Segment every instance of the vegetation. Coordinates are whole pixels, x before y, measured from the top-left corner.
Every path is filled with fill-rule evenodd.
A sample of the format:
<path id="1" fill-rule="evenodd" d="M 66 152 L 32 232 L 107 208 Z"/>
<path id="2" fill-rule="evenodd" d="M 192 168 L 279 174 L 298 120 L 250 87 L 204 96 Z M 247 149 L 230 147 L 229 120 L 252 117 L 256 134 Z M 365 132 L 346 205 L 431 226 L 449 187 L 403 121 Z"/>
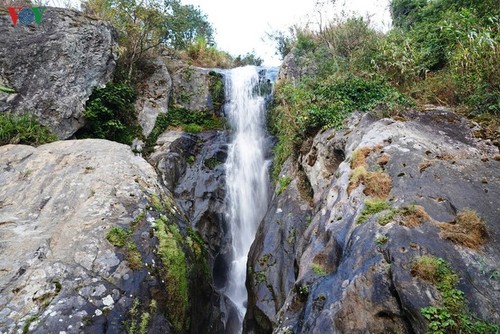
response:
<path id="1" fill-rule="evenodd" d="M 390 208 L 388 204 L 385 200 L 369 198 L 365 200 L 365 206 L 358 218 L 357 223 L 357 224 L 361 224 L 365 222 L 367 220 L 373 215 Z"/>
<path id="2" fill-rule="evenodd" d="M 186 132 L 197 133 L 205 130 L 222 129 L 226 126 L 224 120 L 220 117 L 199 111 L 194 111 L 181 108 L 170 107 L 168 113 L 158 115 L 155 126 L 146 141 L 146 153 L 150 152 L 156 143 L 157 139 L 168 127 L 179 128 Z"/>
<path id="3" fill-rule="evenodd" d="M 484 321 L 478 320 L 470 315 L 465 305 L 464 293 L 456 287 L 460 278 L 451 268 L 445 260 L 427 255 L 418 258 L 413 262 L 411 272 L 413 276 L 419 277 L 435 285 L 442 298 L 442 306 L 430 306 L 421 309 L 422 315 L 429 321 L 428 326 L 428 333 L 498 333 L 500 330 L 499 326 Z"/>
<path id="4" fill-rule="evenodd" d="M 133 87 L 126 83 L 111 83 L 103 88 L 96 88 L 87 102 L 84 113 L 86 120 L 86 124 L 76 135 L 80 138 L 98 138 L 111 140 L 126 144 L 131 144 L 133 139 L 140 135 L 140 131 L 135 110 L 134 103 L 136 96 Z"/>
<path id="5" fill-rule="evenodd" d="M 283 57 L 291 51 L 295 55 L 294 62 L 298 69 L 290 80 L 276 86 L 276 101 L 270 116 L 271 129 L 279 140 L 275 150 L 276 157 L 273 175 L 276 181 L 282 163 L 289 156 L 296 153 L 304 138 L 322 128 L 342 128 L 344 118 L 354 111 L 368 111 L 385 116 L 396 113 L 408 106 L 428 103 L 455 106 L 469 116 L 477 116 L 483 123 L 495 123 L 497 127 L 500 110 L 500 10 L 495 1 L 461 0 L 393 0 L 390 5 L 395 28 L 384 34 L 374 31 L 366 20 L 354 17 L 337 19 L 321 24 L 319 30 L 295 26 L 287 33 L 279 32 L 271 36 L 277 43 L 277 49 Z M 494 135 L 494 130 L 489 130 L 483 135 Z"/>
<path id="6" fill-rule="evenodd" d="M 285 176 L 279 179 L 279 187 L 277 193 L 277 195 L 280 195 L 288 186 L 291 183 L 292 179 L 292 178 L 288 176 Z"/>
<path id="7" fill-rule="evenodd" d="M 126 242 L 132 231 L 131 230 L 118 227 L 117 228 L 116 226 L 111 228 L 108 232 L 106 236 L 106 238 L 113 246 L 117 247 L 121 247 L 125 246 Z"/>
<path id="8" fill-rule="evenodd" d="M 376 237 L 375 241 L 378 245 L 382 245 L 388 242 L 389 238 L 388 237 L 384 235 L 379 235 L 381 236 Z"/>
<path id="9" fill-rule="evenodd" d="M 57 140 L 57 137 L 53 134 L 45 127 L 38 123 L 33 116 L 27 115 L 18 116 L 5 113 L 0 113 L 0 145 L 13 144 L 21 144 L 37 146 L 46 143 L 52 142 Z"/>
<path id="10" fill-rule="evenodd" d="M 475 211 L 466 208 L 458 213 L 454 224 L 438 224 L 442 231 L 441 236 L 442 238 L 447 239 L 464 246 L 471 248 L 476 248 L 484 244 L 488 235 L 484 221 L 481 219 Z"/>
<path id="11" fill-rule="evenodd" d="M 183 238 L 178 229 L 174 224 L 168 224 L 166 217 L 162 216 L 156 220 L 156 235 L 159 241 L 158 254 L 162 260 L 164 269 L 163 274 L 167 292 L 168 304 L 168 318 L 176 332 L 181 332 L 185 327 L 188 315 L 188 292 L 187 269 L 185 254 L 181 247 Z"/>

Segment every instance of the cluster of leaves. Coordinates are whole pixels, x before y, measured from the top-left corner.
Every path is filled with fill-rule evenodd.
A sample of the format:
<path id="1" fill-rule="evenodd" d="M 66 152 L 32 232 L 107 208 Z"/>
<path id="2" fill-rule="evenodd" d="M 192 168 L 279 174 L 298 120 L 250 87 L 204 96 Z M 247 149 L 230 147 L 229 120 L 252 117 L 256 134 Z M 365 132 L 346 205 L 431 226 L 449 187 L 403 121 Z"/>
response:
<path id="1" fill-rule="evenodd" d="M 390 3 L 395 28 L 384 34 L 376 31 L 362 18 L 342 18 L 320 25 L 319 31 L 295 26 L 287 33 L 276 33 L 272 36 L 282 57 L 292 51 L 294 67 L 286 81 L 276 88 L 276 103 L 271 113 L 271 128 L 279 140 L 276 150 L 274 177 L 278 175 L 282 162 L 300 146 L 305 134 L 310 134 L 322 127 L 340 128 L 345 117 L 354 110 L 365 111 L 375 110 L 389 113 L 411 104 L 409 99 L 402 96 L 410 96 L 420 103 L 430 103 L 461 106 L 472 115 L 483 113 L 497 116 L 500 112 L 500 10 L 495 1 L 463 0 L 394 0 Z"/>
<path id="2" fill-rule="evenodd" d="M 276 179 L 282 164 L 287 157 L 296 152 L 300 144 L 306 136 L 322 128 L 341 128 L 346 117 L 354 111 L 368 111 L 378 109 L 390 110 L 399 108 L 400 106 L 409 105 L 410 101 L 395 89 L 378 80 L 372 80 L 350 75 L 346 77 L 333 75 L 322 78 L 304 79 L 297 85 L 286 83 L 277 86 L 275 93 L 275 104 L 270 113 L 270 128 L 272 133 L 278 137 L 279 141 L 275 149 L 275 166 L 273 175 Z"/>
<path id="3" fill-rule="evenodd" d="M 190 110 L 182 108 L 177 108 L 171 106 L 166 114 L 162 114 L 158 115 L 155 126 L 146 141 L 146 153 L 152 150 L 159 136 L 170 127 L 176 128 L 180 128 L 184 131 L 190 133 L 198 133 L 205 130 L 211 130 L 222 129 L 226 126 L 224 120 L 220 117 L 199 111 Z"/>
<path id="4" fill-rule="evenodd" d="M 135 111 L 134 103 L 136 96 L 133 88 L 128 83 L 111 83 L 104 87 L 95 89 L 87 102 L 84 114 L 86 121 L 86 125 L 76 134 L 78 138 L 98 138 L 111 140 L 126 144 L 131 144 L 132 140 L 139 135 L 139 128 Z"/>
<path id="5" fill-rule="evenodd" d="M 464 104 L 472 114 L 486 112 L 496 114 L 500 113 L 500 33 L 500 11 L 497 3 L 491 0 L 486 1 L 468 0 L 455 1 L 449 0 L 428 1 L 424 0 L 392 0 L 391 10 L 395 27 L 384 40 L 375 62 L 379 69 L 386 73 L 387 77 L 419 98 L 432 102 L 452 104 Z M 435 93 L 422 96 L 422 88 L 430 77 L 434 79 L 430 82 L 435 85 L 436 81 L 443 87 Z"/>
<path id="6" fill-rule="evenodd" d="M 416 259 L 412 266 L 412 274 L 430 282 L 435 284 L 442 297 L 443 306 L 431 306 L 421 309 L 422 315 L 429 321 L 428 326 L 428 333 L 439 334 L 460 332 L 461 333 L 496 333 L 500 330 L 499 326 L 483 321 L 474 319 L 467 311 L 465 305 L 464 293 L 457 288 L 459 279 L 458 276 L 444 259 L 426 255 Z"/>
<path id="7" fill-rule="evenodd" d="M 33 116 L 27 115 L 18 116 L 5 113 L 0 113 L 0 145 L 13 144 L 23 144 L 36 146 L 57 140 L 57 137 L 46 128 L 36 121 Z"/>

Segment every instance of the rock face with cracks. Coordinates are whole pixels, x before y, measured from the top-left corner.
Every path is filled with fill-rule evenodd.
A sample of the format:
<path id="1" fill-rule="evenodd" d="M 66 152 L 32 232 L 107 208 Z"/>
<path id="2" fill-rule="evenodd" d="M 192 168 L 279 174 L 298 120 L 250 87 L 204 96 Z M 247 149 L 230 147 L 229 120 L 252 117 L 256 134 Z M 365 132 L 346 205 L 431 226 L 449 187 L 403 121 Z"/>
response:
<path id="1" fill-rule="evenodd" d="M 0 258 L 0 331 L 8 333 L 27 331 L 34 333 L 82 332 L 103 333 L 122 333 L 124 328 L 145 328 L 152 332 L 178 332 L 180 328 L 195 333 L 207 327 L 216 332 L 219 315 L 211 307 L 214 297 L 206 264 L 203 242 L 196 233 L 188 229 L 183 213 L 175 204 L 171 193 L 162 186 L 153 168 L 142 158 L 134 155 L 128 146 L 103 140 L 85 140 L 57 142 L 35 148 L 21 145 L 0 146 L 0 167 L 0 233 L 1 237 Z"/>
<path id="2" fill-rule="evenodd" d="M 84 125 L 83 113 L 85 104 L 94 87 L 104 85 L 111 79 L 116 61 L 116 32 L 108 23 L 94 19 L 74 10 L 47 7 L 44 12 L 40 24 L 24 25 L 20 23 L 14 25 L 6 11 L 0 14 L 0 85 L 13 89 L 14 93 L 0 93 L 0 111 L 21 114 L 32 114 L 45 125 L 62 139 L 69 138 Z"/>
<path id="3" fill-rule="evenodd" d="M 291 177 L 291 184 L 274 197 L 271 207 L 261 225 L 249 256 L 247 286 L 249 293 L 248 313 L 245 319 L 245 327 L 255 333 L 384 333 L 424 333 L 428 323 L 421 313 L 422 308 L 442 305 L 442 298 L 435 284 L 418 276 L 413 270 L 415 261 L 425 255 L 444 259 L 458 276 L 457 289 L 464 292 L 466 309 L 474 318 L 500 324 L 500 300 L 497 265 L 500 260 L 500 220 L 500 172 L 497 148 L 487 142 L 474 139 L 470 127 L 466 121 L 445 109 L 435 109 L 405 114 L 405 120 L 377 119 L 368 114 L 352 116 L 345 131 L 328 130 L 318 133 L 307 147 L 303 147 L 297 161 L 313 191 L 311 208 L 299 199 L 296 185 L 300 180 L 289 166 L 292 162 L 286 163 L 281 175 Z M 472 209 L 479 225 L 463 223 Z"/>

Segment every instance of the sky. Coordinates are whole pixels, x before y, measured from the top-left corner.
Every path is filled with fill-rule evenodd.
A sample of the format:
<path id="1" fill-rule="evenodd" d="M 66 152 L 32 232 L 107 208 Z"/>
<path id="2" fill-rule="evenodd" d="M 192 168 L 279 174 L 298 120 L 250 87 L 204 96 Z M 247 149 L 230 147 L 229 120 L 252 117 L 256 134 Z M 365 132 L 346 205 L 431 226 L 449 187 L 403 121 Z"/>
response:
<path id="1" fill-rule="evenodd" d="M 191 4 L 199 7 L 208 17 L 216 31 L 215 37 L 218 48 L 227 51 L 235 56 L 253 51 L 264 60 L 264 66 L 278 66 L 281 60 L 275 53 L 274 44 L 267 38 L 265 34 L 278 30 L 285 31 L 294 24 L 309 24 L 317 27 L 319 20 L 319 14 L 315 13 L 315 4 L 318 0 L 181 0 L 185 4 Z M 365 17 L 369 15 L 375 27 L 382 30 L 387 30 L 390 23 L 390 17 L 388 9 L 389 0 L 349 0 L 348 3 L 339 3 L 334 10 L 330 3 L 322 9 L 323 20 L 338 16 L 342 9 L 351 12 L 355 12 Z"/>
<path id="2" fill-rule="evenodd" d="M 234 56 L 241 55 L 254 51 L 256 55 L 263 59 L 265 66 L 279 66 L 280 58 L 276 53 L 274 43 L 267 38 L 267 34 L 276 31 L 287 31 L 289 27 L 295 24 L 308 24 L 313 27 L 318 26 L 320 16 L 315 9 L 315 3 L 319 1 L 328 2 L 322 9 L 321 14 L 323 21 L 340 15 L 340 11 L 355 12 L 364 17 L 370 16 L 370 20 L 377 29 L 388 30 L 390 23 L 390 17 L 388 9 L 389 0 L 336 0 L 337 4 L 335 8 L 329 3 L 332 0 L 180 0 L 184 4 L 191 4 L 200 8 L 207 16 L 209 21 L 215 29 L 215 40 L 218 48 L 228 52 Z M 50 5 L 61 6 L 71 4 L 75 7 L 79 0 L 48 0 Z"/>

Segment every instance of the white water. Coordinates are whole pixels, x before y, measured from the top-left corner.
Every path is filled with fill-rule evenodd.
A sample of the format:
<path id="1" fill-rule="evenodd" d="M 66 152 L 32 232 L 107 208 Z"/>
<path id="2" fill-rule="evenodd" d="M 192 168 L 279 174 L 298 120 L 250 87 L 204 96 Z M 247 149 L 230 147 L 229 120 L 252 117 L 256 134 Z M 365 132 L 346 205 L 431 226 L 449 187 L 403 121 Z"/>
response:
<path id="1" fill-rule="evenodd" d="M 226 165 L 227 202 L 229 209 L 227 213 L 231 230 L 233 251 L 233 257 L 226 294 L 238 308 L 240 326 L 246 311 L 247 292 L 245 286 L 247 255 L 255 236 L 258 225 L 266 212 L 268 201 L 268 168 L 270 161 L 265 160 L 265 151 L 268 146 L 265 128 L 266 121 L 265 98 L 255 93 L 259 81 L 258 68 L 251 66 L 229 70 L 226 85 L 229 89 L 227 93 L 226 113 L 233 129 L 233 138 L 229 147 Z"/>

